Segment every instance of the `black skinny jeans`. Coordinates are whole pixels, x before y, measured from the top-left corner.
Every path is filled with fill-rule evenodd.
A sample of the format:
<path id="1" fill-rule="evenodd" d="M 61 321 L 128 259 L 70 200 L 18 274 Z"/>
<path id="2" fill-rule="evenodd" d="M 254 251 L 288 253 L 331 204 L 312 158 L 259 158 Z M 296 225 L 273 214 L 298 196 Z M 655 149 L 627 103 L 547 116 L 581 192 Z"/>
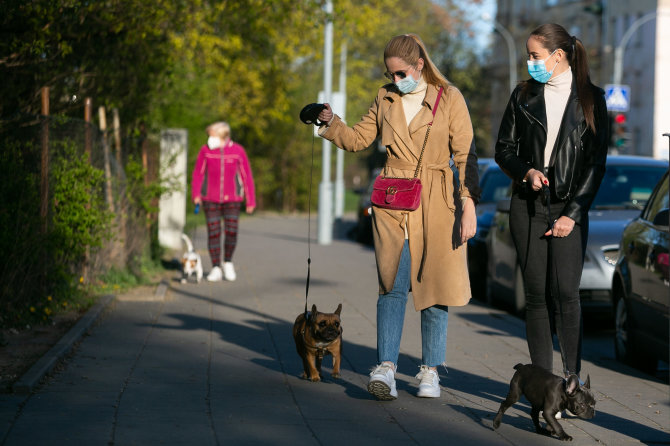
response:
<path id="1" fill-rule="evenodd" d="M 510 211 L 510 230 L 515 246 L 525 285 L 526 301 L 526 336 L 532 363 L 553 372 L 553 332 L 557 333 L 565 376 L 571 373 L 579 375 L 581 367 L 582 333 L 582 319 L 579 289 L 588 232 L 588 220 L 576 225 L 568 237 L 556 238 L 543 236 L 548 228 L 545 205 L 539 193 L 525 192 L 520 195 L 516 193 L 512 196 Z M 558 218 L 565 203 L 551 203 L 551 217 L 552 221 Z"/>

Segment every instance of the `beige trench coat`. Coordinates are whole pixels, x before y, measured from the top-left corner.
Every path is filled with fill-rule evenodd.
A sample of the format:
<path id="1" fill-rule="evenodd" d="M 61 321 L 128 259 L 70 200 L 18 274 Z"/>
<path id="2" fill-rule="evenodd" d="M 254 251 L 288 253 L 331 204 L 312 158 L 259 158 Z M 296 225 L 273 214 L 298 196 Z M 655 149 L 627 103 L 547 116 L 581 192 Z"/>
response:
<path id="1" fill-rule="evenodd" d="M 474 149 L 472 124 L 464 98 L 457 88 L 449 86 L 443 92 L 427 142 L 419 176 L 423 185 L 420 207 L 414 211 L 397 211 L 373 207 L 373 235 L 380 291 L 383 295 L 392 289 L 405 236 L 404 229 L 406 217 L 411 258 L 411 287 L 416 311 L 435 305 L 460 306 L 467 304 L 471 297 L 465 245 L 460 244 L 460 229 L 461 197 L 472 197 L 476 203 L 479 196 L 477 159 Z M 414 174 L 439 88 L 429 84 L 422 108 L 407 127 L 401 98 L 398 93 L 388 86 L 382 87 L 366 115 L 350 129 L 337 115 L 321 135 L 343 149 L 353 152 L 367 149 L 379 135 L 387 151 L 387 161 L 384 169 L 386 176 L 411 178 Z M 452 156 L 459 173 L 460 185 L 455 185 L 455 177 L 449 165 Z"/>

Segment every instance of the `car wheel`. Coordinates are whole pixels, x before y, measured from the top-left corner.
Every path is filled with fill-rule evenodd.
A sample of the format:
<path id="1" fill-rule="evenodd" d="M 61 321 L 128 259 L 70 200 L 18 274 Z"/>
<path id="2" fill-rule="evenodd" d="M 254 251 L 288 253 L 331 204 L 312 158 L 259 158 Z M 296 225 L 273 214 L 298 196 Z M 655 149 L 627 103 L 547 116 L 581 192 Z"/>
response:
<path id="1" fill-rule="evenodd" d="M 627 306 L 624 299 L 620 297 L 617 302 L 615 308 L 615 352 L 617 360 L 630 364 L 632 364 L 632 353 L 633 349 L 631 343 Z"/>
<path id="2" fill-rule="evenodd" d="M 515 271 L 514 294 L 514 310 L 517 315 L 523 316 L 525 312 L 526 302 L 525 291 L 525 287 L 521 270 L 517 264 Z"/>
<path id="3" fill-rule="evenodd" d="M 626 300 L 620 295 L 615 306 L 615 351 L 616 359 L 627 364 L 646 372 L 651 373 L 655 371 L 657 364 L 656 358 L 652 357 L 636 348 L 634 340 L 633 323 Z"/>
<path id="4" fill-rule="evenodd" d="M 496 296 L 500 292 L 500 288 L 495 279 L 489 275 L 487 270 L 487 274 L 485 274 L 485 288 L 484 298 L 487 305 L 491 306 L 495 306 L 500 304 L 500 299 Z"/>

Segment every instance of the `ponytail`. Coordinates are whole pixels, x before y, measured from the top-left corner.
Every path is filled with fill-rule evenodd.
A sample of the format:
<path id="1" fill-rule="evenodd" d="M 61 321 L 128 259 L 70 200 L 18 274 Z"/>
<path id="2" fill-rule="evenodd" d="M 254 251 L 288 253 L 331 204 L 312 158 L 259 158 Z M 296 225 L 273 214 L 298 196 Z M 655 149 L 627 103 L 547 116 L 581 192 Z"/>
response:
<path id="1" fill-rule="evenodd" d="M 584 115 L 587 125 L 596 134 L 594 111 L 594 101 L 590 78 L 586 51 L 581 41 L 572 35 L 572 54 L 570 60 L 570 64 L 575 75 L 577 91 L 577 95 L 583 110 Z"/>

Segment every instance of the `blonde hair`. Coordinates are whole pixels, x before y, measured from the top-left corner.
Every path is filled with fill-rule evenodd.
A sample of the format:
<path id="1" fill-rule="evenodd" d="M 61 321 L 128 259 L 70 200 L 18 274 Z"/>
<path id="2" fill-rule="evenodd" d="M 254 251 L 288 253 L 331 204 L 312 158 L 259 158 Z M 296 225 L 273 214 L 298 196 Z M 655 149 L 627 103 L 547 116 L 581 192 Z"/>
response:
<path id="1" fill-rule="evenodd" d="M 417 34 L 404 34 L 392 38 L 387 44 L 384 51 L 384 61 L 392 57 L 398 57 L 411 66 L 416 67 L 419 58 L 424 59 L 424 66 L 422 74 L 426 83 L 440 87 L 447 88 L 450 84 L 446 78 L 439 70 L 431 60 L 421 39 Z"/>
<path id="2" fill-rule="evenodd" d="M 223 121 L 219 121 L 211 124 L 205 129 L 208 134 L 214 134 L 219 137 L 223 140 L 230 139 L 230 128 L 229 124 Z"/>

